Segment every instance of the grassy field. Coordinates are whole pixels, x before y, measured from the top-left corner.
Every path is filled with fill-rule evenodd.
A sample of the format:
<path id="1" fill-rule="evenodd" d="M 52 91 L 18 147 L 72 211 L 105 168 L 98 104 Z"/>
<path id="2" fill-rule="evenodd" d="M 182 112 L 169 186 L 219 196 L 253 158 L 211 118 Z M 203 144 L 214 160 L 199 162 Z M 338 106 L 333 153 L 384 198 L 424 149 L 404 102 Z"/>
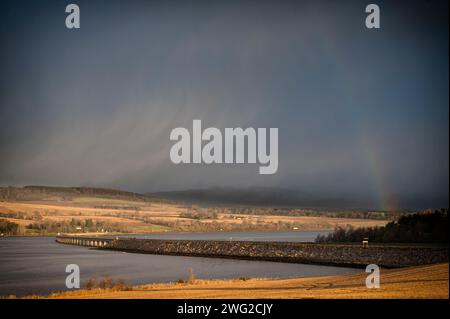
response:
<path id="1" fill-rule="evenodd" d="M 190 283 L 176 284 L 158 284 L 137 286 L 125 291 L 116 291 L 111 289 L 82 290 L 51 295 L 47 298 L 97 298 L 101 299 L 114 298 L 126 299 L 133 298 L 139 299 L 152 298 L 170 299 L 168 298 L 189 299 L 216 298 L 220 299 L 233 298 L 257 299 L 264 298 L 324 298 L 328 299 L 395 298 L 449 298 L 449 263 L 389 270 L 381 270 L 381 281 L 380 288 L 366 288 L 365 283 L 366 274 L 361 270 L 361 274 L 286 279 L 248 279 L 226 280 L 194 280 Z M 30 298 L 37 298 L 35 295 Z"/>
<path id="2" fill-rule="evenodd" d="M 388 221 L 365 219 L 303 216 L 268 215 L 248 214 L 233 214 L 225 211 L 218 213 L 210 213 L 210 209 L 166 203 L 112 199 L 82 196 L 64 200 L 47 198 L 40 201 L 0 201 L 0 218 L 19 224 L 20 235 L 41 235 L 46 234 L 35 229 L 28 229 L 27 225 L 34 223 L 56 222 L 85 221 L 90 218 L 94 223 L 101 222 L 107 225 L 114 225 L 115 232 L 140 233 L 175 231 L 217 231 L 262 230 L 331 230 L 338 226 L 351 225 L 355 227 L 383 226 Z M 185 217 L 195 213 L 205 217 L 200 218 L 193 218 Z M 84 228 L 79 232 L 85 232 Z"/>

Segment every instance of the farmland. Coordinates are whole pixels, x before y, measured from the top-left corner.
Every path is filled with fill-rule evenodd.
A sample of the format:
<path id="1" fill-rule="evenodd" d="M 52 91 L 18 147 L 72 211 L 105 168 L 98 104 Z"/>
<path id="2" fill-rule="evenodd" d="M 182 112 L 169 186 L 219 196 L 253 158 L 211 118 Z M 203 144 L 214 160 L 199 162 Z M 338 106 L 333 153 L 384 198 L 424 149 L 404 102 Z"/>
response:
<path id="1" fill-rule="evenodd" d="M 143 233 L 176 231 L 189 232 L 265 230 L 270 231 L 297 230 L 331 230 L 338 226 L 347 226 L 362 227 L 383 226 L 388 220 L 321 216 L 319 212 L 312 216 L 299 215 L 296 211 L 292 213 L 268 208 L 247 208 L 241 211 L 235 207 L 203 207 L 156 199 L 137 194 L 124 194 L 119 191 L 113 191 L 105 194 L 98 191 L 90 191 L 64 192 L 45 189 L 45 191 L 30 191 L 25 195 L 21 192 L 14 196 L 3 196 L 0 202 L 0 219 L 18 224 L 18 229 L 14 235 L 53 235 L 59 232 L 70 233 Z"/>

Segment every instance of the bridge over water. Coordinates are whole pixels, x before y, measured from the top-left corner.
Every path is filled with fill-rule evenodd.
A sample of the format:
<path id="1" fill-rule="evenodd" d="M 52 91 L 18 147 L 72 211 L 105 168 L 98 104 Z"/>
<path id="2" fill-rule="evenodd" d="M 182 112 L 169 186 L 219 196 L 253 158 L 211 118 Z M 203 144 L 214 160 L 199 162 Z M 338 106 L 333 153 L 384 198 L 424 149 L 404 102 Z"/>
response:
<path id="1" fill-rule="evenodd" d="M 448 246 L 436 245 L 431 246 L 403 245 L 387 245 L 383 244 L 367 246 L 337 243 L 331 244 L 283 242 L 222 241 L 204 240 L 137 239 L 133 238 L 72 236 L 61 235 L 55 238 L 58 243 L 92 247 L 102 249 L 162 255 L 173 255 L 199 257 L 231 258 L 240 259 L 298 263 L 304 263 L 354 267 L 365 267 L 369 264 L 374 263 L 382 267 L 391 268 L 448 262 L 448 256 L 449 250 Z"/>
<path id="2" fill-rule="evenodd" d="M 113 238 L 107 237 L 96 237 L 74 236 L 69 236 L 63 235 L 61 236 L 57 236 L 56 238 L 56 242 L 64 244 L 68 244 L 81 246 L 96 247 L 107 247 L 107 245 L 117 239 Z"/>

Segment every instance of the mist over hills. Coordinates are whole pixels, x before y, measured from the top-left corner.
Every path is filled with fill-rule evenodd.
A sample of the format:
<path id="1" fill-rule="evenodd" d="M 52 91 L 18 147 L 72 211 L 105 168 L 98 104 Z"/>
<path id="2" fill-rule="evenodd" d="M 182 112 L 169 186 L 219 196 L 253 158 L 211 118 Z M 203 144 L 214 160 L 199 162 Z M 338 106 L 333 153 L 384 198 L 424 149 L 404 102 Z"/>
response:
<path id="1" fill-rule="evenodd" d="M 228 187 L 217 187 L 205 189 L 196 189 L 166 192 L 146 193 L 149 195 L 175 201 L 180 201 L 188 204 L 211 205 L 236 205 L 286 207 L 292 207 L 322 209 L 371 209 L 376 210 L 380 209 L 371 199 L 326 194 L 321 196 L 308 192 L 285 188 L 259 187 L 238 188 Z M 407 198 L 405 197 L 399 200 L 399 205 L 398 209 L 405 210 L 409 210 L 448 207 L 448 198 L 429 198 L 425 199 L 414 197 Z"/>
<path id="2" fill-rule="evenodd" d="M 231 187 L 216 187 L 205 189 L 194 189 L 178 191 L 147 193 L 149 195 L 175 201 L 180 201 L 188 204 L 211 205 L 233 205 L 279 207 L 296 207 L 321 209 L 360 208 L 365 208 L 362 201 L 358 202 L 344 198 L 335 196 L 315 196 L 309 193 L 286 188 L 260 187 L 235 188 Z"/>
<path id="3" fill-rule="evenodd" d="M 249 187 L 245 188 L 231 187 L 219 187 L 158 192 L 140 193 L 110 188 L 92 187 L 70 187 L 29 185 L 22 187 L 0 187 L 0 200 L 26 201 L 41 200 L 70 200 L 77 197 L 94 197 L 138 201 L 153 201 L 176 202 L 190 205 L 211 206 L 241 206 L 293 208 L 298 208 L 336 210 L 346 209 L 357 210 L 385 210 L 368 198 L 330 194 L 318 195 L 313 192 L 303 191 L 287 188 L 263 187 Z M 448 197 L 423 198 L 412 196 L 410 197 L 397 198 L 397 210 L 416 210 L 448 208 Z"/>

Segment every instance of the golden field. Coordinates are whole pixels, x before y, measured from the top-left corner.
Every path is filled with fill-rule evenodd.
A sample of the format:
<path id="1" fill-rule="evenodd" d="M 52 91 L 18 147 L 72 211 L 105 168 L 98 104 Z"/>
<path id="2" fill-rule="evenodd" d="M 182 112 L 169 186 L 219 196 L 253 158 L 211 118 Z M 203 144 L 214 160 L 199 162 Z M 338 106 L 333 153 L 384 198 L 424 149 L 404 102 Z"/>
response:
<path id="1" fill-rule="evenodd" d="M 111 289 L 80 290 L 71 292 L 65 292 L 51 295 L 46 298 L 67 298 L 71 299 L 80 298 L 105 299 L 111 298 L 120 299 L 151 299 L 155 298 L 166 299 L 174 298 L 179 299 L 200 299 L 205 298 L 224 299 L 231 298 L 244 299 L 277 298 L 292 299 L 296 298 L 343 299 L 390 298 L 449 299 L 449 263 L 387 270 L 381 269 L 381 281 L 380 288 L 366 288 L 365 283 L 366 274 L 362 269 L 360 274 L 286 279 L 256 279 L 234 280 L 195 280 L 191 283 L 185 284 L 156 284 L 136 286 L 124 291 L 118 291 Z M 34 295 L 27 298 L 42 298 Z"/>
<path id="2" fill-rule="evenodd" d="M 76 220 L 83 221 L 90 219 L 94 222 L 102 222 L 118 226 L 122 230 L 114 232 L 143 233 L 173 231 L 220 231 L 249 230 L 331 230 L 338 226 L 344 226 L 351 225 L 355 227 L 361 227 L 382 226 L 386 224 L 387 220 L 379 220 L 347 218 L 301 216 L 293 216 L 260 214 L 233 214 L 226 209 L 194 207 L 168 203 L 164 203 L 88 197 L 79 197 L 69 200 L 48 199 L 40 201 L 0 201 L 0 217 L 20 225 L 21 235 L 40 235 L 26 228 L 27 225 L 34 223 L 56 222 Z M 197 213 L 206 215 L 211 213 L 211 217 L 203 218 L 189 218 L 189 214 Z"/>

